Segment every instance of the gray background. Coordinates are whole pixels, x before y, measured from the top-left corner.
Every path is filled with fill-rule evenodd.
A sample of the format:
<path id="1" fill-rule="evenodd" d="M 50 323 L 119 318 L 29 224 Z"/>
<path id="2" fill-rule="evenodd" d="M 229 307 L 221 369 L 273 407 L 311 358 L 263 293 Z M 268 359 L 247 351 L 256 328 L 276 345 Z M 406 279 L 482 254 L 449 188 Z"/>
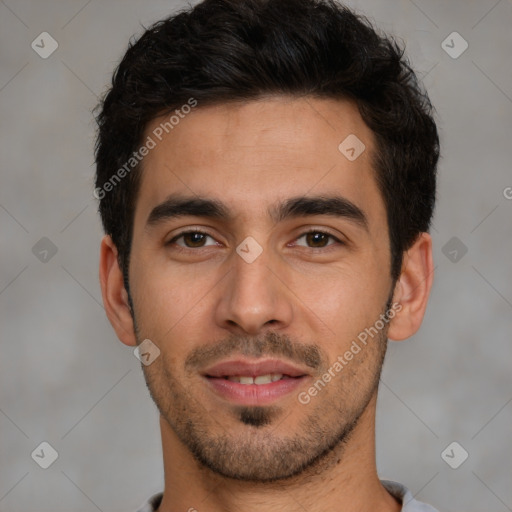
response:
<path id="1" fill-rule="evenodd" d="M 184 3 L 168 1 L 2 0 L 0 4 L 1 72 L 0 76 L 1 162 L 0 215 L 1 234 L 0 301 L 1 348 L 0 373 L 0 511 L 130 511 L 164 486 L 157 410 L 147 392 L 138 360 L 115 336 L 103 312 L 97 274 L 98 249 L 102 234 L 92 193 L 94 124 L 91 113 L 131 35 L 141 33 L 141 27 L 165 16 Z M 421 331 L 407 342 L 391 343 L 381 385 L 377 427 L 378 464 L 381 477 L 404 482 L 420 500 L 430 502 L 442 511 L 512 511 L 511 460 L 512 391 L 511 378 L 512 276 L 512 199 L 512 143 L 512 2 L 508 0 L 402 0 L 363 0 L 348 3 L 406 41 L 411 60 L 424 81 L 437 111 L 444 152 L 439 167 L 439 196 L 434 225 L 436 278 L 428 311 Z M 30 46 L 42 31 L 48 31 L 60 46 L 51 56 L 43 60 Z M 39 467 L 30 455 L 45 440 L 57 450 L 59 457 L 47 470 Z M 444 449 L 455 440 L 470 454 L 461 466 L 454 470 L 440 457 Z M 455 30 L 470 44 L 464 53 L 454 60 L 442 47 L 442 41 Z M 51 240 L 58 252 L 45 254 L 49 242 L 38 242 L 43 236 Z M 459 447 L 448 454 L 453 465 L 463 453 Z M 459 50 L 460 42 L 447 43 Z"/>

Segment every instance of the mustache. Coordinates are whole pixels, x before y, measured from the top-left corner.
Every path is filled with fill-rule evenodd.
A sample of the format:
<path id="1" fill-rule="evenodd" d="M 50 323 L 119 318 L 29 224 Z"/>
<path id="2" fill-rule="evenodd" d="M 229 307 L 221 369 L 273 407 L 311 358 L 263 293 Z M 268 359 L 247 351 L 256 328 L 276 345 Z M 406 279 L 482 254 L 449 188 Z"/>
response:
<path id="1" fill-rule="evenodd" d="M 315 370 L 327 367 L 326 360 L 318 346 L 311 344 L 305 344 L 292 341 L 289 336 L 270 331 L 260 336 L 236 335 L 232 334 L 224 340 L 195 348 L 191 352 L 185 360 L 185 368 L 190 371 L 196 371 L 206 366 L 233 355 L 242 355 L 257 358 L 268 356 L 284 357 L 292 362 L 306 365 Z"/>

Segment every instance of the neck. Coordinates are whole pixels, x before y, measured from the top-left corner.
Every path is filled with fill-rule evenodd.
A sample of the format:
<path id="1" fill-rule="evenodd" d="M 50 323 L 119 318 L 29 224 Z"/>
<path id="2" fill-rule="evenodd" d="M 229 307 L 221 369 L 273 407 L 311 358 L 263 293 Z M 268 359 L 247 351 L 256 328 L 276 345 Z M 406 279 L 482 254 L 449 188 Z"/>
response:
<path id="1" fill-rule="evenodd" d="M 402 505 L 385 490 L 377 475 L 375 460 L 375 416 L 376 398 L 375 394 L 349 438 L 342 446 L 338 446 L 314 465 L 293 478 L 270 483 L 244 482 L 223 477 L 200 465 L 184 445 L 179 440 L 164 418 L 160 417 L 164 462 L 165 484 L 163 499 L 157 512 L 195 511 L 222 512 L 233 512 L 241 510 L 245 512 L 262 512 L 271 509 L 289 512 L 323 512 L 333 510 L 344 512 L 354 512 L 362 510 L 378 510 L 382 512 L 399 512 Z"/>

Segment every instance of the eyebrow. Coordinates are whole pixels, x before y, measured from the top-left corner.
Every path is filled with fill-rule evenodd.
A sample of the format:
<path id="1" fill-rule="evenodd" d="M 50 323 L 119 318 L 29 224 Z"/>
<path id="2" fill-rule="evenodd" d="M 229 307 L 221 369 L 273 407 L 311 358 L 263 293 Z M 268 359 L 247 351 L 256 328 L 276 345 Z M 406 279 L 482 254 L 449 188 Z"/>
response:
<path id="1" fill-rule="evenodd" d="M 292 218 L 296 218 L 305 216 L 322 215 L 332 216 L 349 220 L 368 231 L 368 219 L 363 210 L 346 198 L 341 196 L 322 196 L 303 196 L 295 197 L 279 202 L 268 209 L 269 216 L 277 223 Z M 235 216 L 223 202 L 214 199 L 176 194 L 172 194 L 164 201 L 153 208 L 147 219 L 146 226 L 151 227 L 172 219 L 189 216 L 208 218 L 228 222 L 232 221 Z"/>

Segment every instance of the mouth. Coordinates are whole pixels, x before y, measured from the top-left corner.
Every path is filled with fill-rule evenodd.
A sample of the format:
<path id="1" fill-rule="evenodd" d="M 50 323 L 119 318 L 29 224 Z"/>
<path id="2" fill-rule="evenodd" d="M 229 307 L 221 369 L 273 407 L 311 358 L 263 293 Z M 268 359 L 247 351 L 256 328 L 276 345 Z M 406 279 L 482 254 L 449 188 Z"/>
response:
<path id="1" fill-rule="evenodd" d="M 231 382 L 235 382 L 239 383 L 243 385 L 249 385 L 253 384 L 258 385 L 269 384 L 280 380 L 294 378 L 298 377 L 292 377 L 288 375 L 269 373 L 270 374 L 251 376 L 235 375 L 225 376 L 221 377 Z M 207 376 L 211 378 L 215 378 L 217 377 Z"/>
<path id="2" fill-rule="evenodd" d="M 242 405 L 266 405 L 286 396 L 302 384 L 310 375 L 303 369 L 286 362 L 275 359 L 251 362 L 246 360 L 236 359 L 238 360 L 225 361 L 205 370 L 202 375 L 213 392 L 226 400 Z"/>

